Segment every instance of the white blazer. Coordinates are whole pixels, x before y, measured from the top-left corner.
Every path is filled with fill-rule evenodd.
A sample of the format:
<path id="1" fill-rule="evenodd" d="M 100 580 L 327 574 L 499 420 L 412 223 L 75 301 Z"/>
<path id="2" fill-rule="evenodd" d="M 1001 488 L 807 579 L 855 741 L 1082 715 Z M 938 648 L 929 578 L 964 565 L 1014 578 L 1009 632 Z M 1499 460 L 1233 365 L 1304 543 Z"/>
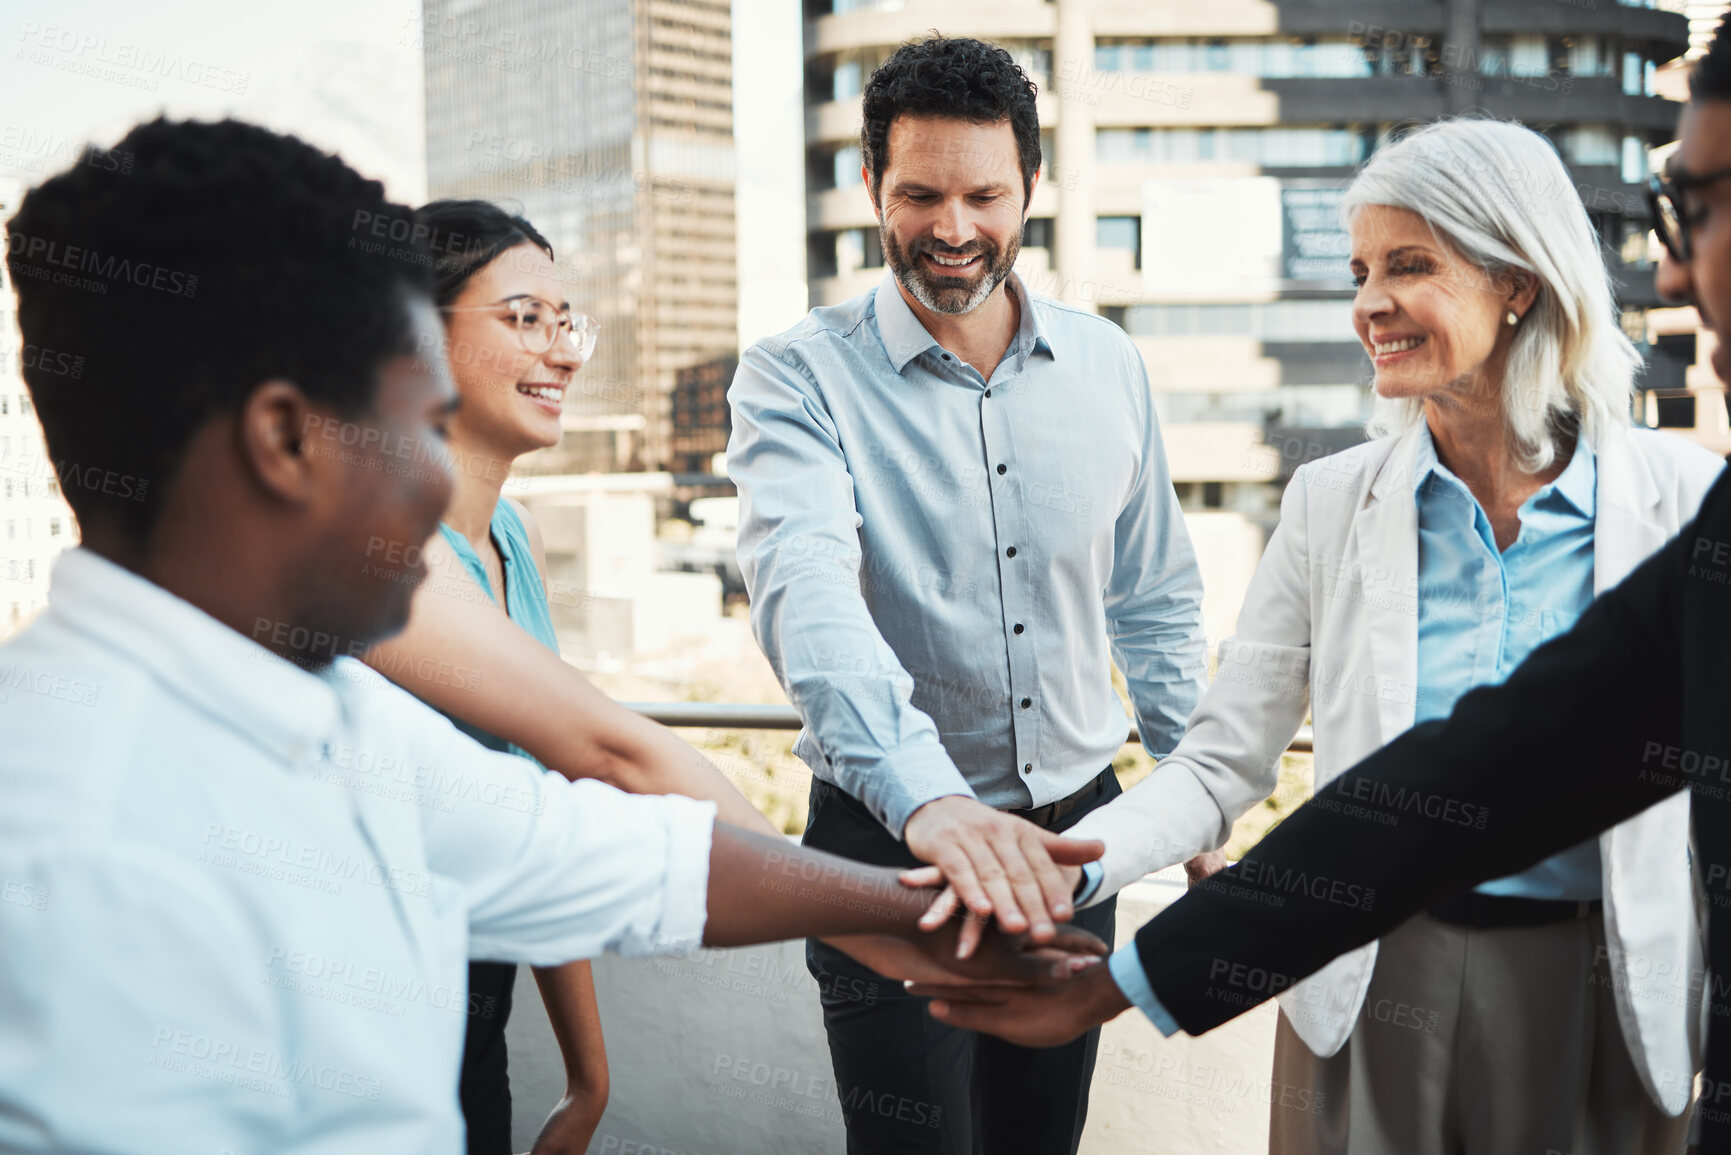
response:
<path id="1" fill-rule="evenodd" d="M 1383 438 L 1299 468 L 1285 491 L 1280 520 L 1250 584 L 1235 635 L 1220 643 L 1217 675 L 1174 752 L 1143 782 L 1066 833 L 1105 841 L 1104 880 L 1095 902 L 1146 874 L 1224 844 L 1236 819 L 1273 793 L 1281 755 L 1309 710 L 1314 718 L 1316 788 L 1321 787 L 1414 724 L 1417 656 L 1418 527 L 1413 472 L 1419 433 Z M 1674 1116 L 1684 1110 L 1701 1060 L 1706 1006 L 1702 935 L 1705 913 L 1697 899 L 1689 856 L 1689 801 L 1686 791 L 1601 834 L 1604 917 L 1618 1013 L 1630 1053 L 1652 1099 Z M 1612 434 L 1597 454 L 1594 594 L 1614 586 L 1690 519 L 1724 464 L 1709 452 L 1674 435 L 1639 429 Z M 1348 953 L 1279 998 L 1298 1035 L 1320 1056 L 1336 1054 L 1353 1030 L 1370 981 L 1377 948 L 1375 943 Z"/>

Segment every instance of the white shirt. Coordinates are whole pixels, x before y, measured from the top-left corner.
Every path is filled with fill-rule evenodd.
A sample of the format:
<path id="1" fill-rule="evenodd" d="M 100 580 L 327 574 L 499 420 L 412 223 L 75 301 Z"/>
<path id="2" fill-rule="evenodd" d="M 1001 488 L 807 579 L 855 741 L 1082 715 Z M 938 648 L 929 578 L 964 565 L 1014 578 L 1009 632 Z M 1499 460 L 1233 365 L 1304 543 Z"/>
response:
<path id="1" fill-rule="evenodd" d="M 0 1150 L 124 1152 L 460 1152 L 464 1135 L 456 1093 L 470 957 L 550 965 L 611 950 L 634 955 L 695 947 L 703 930 L 714 805 L 675 798 L 629 797 L 596 782 L 568 783 L 519 757 L 486 751 L 414 699 L 348 659 L 315 677 L 142 578 L 79 548 L 60 558 L 45 617 L 0 650 Z"/>

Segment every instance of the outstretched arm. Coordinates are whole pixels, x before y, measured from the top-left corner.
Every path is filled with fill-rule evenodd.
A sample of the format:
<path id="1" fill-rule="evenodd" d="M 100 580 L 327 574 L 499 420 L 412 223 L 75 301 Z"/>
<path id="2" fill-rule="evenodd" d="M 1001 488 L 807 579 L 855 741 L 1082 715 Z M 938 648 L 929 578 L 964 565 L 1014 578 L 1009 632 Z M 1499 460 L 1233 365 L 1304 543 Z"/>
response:
<path id="1" fill-rule="evenodd" d="M 1302 980 L 1341 954 L 1375 939 L 1434 902 L 1491 878 L 1505 876 L 1623 820 L 1692 784 L 1686 758 L 1681 756 L 1684 652 L 1693 645 L 1721 648 L 1731 608 L 1723 581 L 1731 572 L 1697 576 L 1690 557 L 1730 533 L 1712 527 L 1708 511 L 1717 504 L 1719 525 L 1731 519 L 1731 490 L 1720 484 L 1700 519 L 1591 607 L 1573 631 L 1539 648 L 1504 685 L 1477 689 L 1463 698 L 1449 719 L 1416 727 L 1336 780 L 1282 823 L 1238 864 L 1192 889 L 1137 933 L 1134 953 L 1160 1007 L 1190 1034 L 1201 1034 Z M 1054 993 L 967 992 L 932 985 L 913 989 L 949 1001 L 938 1013 L 946 1022 L 1038 1045 L 1060 1042 L 1125 1009 L 1129 1000 L 1103 985 L 1111 976 L 1090 973 L 1085 984 Z M 1694 801 L 1723 810 L 1710 784 Z M 1684 604 L 1709 610 L 1685 620 Z M 1702 873 L 1712 879 L 1711 849 Z"/>
<path id="2" fill-rule="evenodd" d="M 363 659 L 397 684 L 437 708 L 526 749 L 546 766 L 570 779 L 593 778 L 636 794 L 679 794 L 716 803 L 722 821 L 772 834 L 775 829 L 715 766 L 672 732 L 611 700 L 575 669 L 509 620 L 464 571 L 437 534 L 424 550 L 431 575 L 415 593 L 408 625 L 401 634 L 368 650 Z"/>
<path id="3" fill-rule="evenodd" d="M 956 976 L 1027 984 L 1068 979 L 1086 956 L 1098 956 L 1105 947 L 1095 936 L 1074 927 L 1059 927 L 1049 950 L 1034 948 L 1029 936 L 988 932 L 981 949 L 968 961 L 953 959 L 959 920 L 952 920 L 934 934 L 920 930 L 919 921 L 933 897 L 931 892 L 902 886 L 894 869 L 871 867 L 716 822 L 711 845 L 704 945 L 725 947 L 802 937 L 890 935 L 913 947 L 902 966 L 887 973 L 894 978 L 924 978 L 932 965 Z"/>

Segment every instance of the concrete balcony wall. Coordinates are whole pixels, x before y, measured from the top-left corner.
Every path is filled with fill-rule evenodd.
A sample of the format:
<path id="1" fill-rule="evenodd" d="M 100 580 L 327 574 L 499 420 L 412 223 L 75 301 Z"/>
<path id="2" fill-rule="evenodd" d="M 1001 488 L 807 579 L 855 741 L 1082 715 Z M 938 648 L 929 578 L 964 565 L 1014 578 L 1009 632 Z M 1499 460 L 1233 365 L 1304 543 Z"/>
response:
<path id="1" fill-rule="evenodd" d="M 843 1150 L 845 1134 L 815 986 L 805 968 L 801 942 L 725 951 L 700 951 L 689 957 L 631 960 L 609 956 L 595 961 L 595 979 L 611 1073 L 610 1103 L 589 1149 L 590 1155 L 801 1155 Z M 1266 1147 L 1275 1010 L 1267 1004 L 1200 1039 L 1161 1037 L 1139 1012 L 1126 1012 L 1104 1029 L 1081 1150 L 1086 1155 L 1180 1155 L 1259 1151 Z M 560 1057 L 530 972 L 521 968 L 508 1032 L 516 1150 L 528 1150 L 543 1118 L 564 1090 Z M 1119 896 L 1117 942 L 1128 942 L 1136 929 L 1184 892 L 1181 871 L 1174 868 L 1126 888 Z"/>
<path id="2" fill-rule="evenodd" d="M 1095 123 L 1099 128 L 1157 126 L 1192 127 L 1268 126 L 1295 119 L 1283 115 L 1278 94 L 1268 89 L 1271 83 L 1249 75 L 1221 73 L 1169 73 L 1117 72 L 1095 70 L 1088 61 L 1067 75 L 1063 68 L 1071 62 L 1060 62 L 1053 66 L 1059 77 L 1053 90 L 1061 103 L 1080 102 L 1090 105 Z"/>
<path id="3" fill-rule="evenodd" d="M 1281 384 L 1281 367 L 1279 361 L 1263 354 L 1261 343 L 1253 338 L 1228 336 L 1202 337 L 1138 337 L 1132 338 L 1143 357 L 1149 376 L 1151 388 L 1156 392 L 1246 392 L 1274 388 Z"/>
<path id="4" fill-rule="evenodd" d="M 1186 36 L 1216 36 L 1223 37 L 1270 35 L 1279 30 L 1281 6 L 1264 0 L 1210 0 L 1206 3 L 1150 3 L 1146 0 L 1096 0 L 1092 16 L 1095 35 L 1099 37 Z"/>
<path id="5" fill-rule="evenodd" d="M 967 35 L 989 40 L 1051 38 L 1055 24 L 1055 6 L 1042 0 L 908 0 L 899 9 L 877 8 L 818 18 L 809 24 L 805 41 L 807 58 L 853 49 L 894 45 L 926 35 L 933 29 L 967 29 Z"/>
<path id="6" fill-rule="evenodd" d="M 1250 422 L 1196 422 L 1166 424 L 1160 429 L 1173 482 L 1197 482 L 1216 481 L 1257 482 L 1272 481 L 1278 476 L 1280 457 L 1278 449 L 1265 443 L 1263 425 Z"/>

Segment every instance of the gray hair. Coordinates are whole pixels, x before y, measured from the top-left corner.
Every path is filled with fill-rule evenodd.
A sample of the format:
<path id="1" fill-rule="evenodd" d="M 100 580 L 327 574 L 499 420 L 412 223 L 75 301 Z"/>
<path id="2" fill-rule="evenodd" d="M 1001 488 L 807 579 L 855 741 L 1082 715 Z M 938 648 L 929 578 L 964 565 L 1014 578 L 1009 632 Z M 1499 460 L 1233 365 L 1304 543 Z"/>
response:
<path id="1" fill-rule="evenodd" d="M 1504 427 L 1517 461 L 1527 472 L 1540 472 L 1553 463 L 1560 442 L 1575 432 L 1591 446 L 1599 446 L 1606 434 L 1628 426 L 1634 375 L 1642 360 L 1620 326 L 1599 238 L 1559 156 L 1545 137 L 1517 124 L 1485 118 L 1461 118 L 1435 123 L 1379 150 L 1356 177 L 1341 205 L 1346 220 L 1366 204 L 1407 209 L 1425 221 L 1440 239 L 1492 279 L 1522 270 L 1537 279 L 1538 295 L 1519 325 L 1509 353 L 1502 393 Z M 1374 436 L 1403 432 L 1423 418 L 1421 400 L 1379 398 L 1367 430 Z"/>

